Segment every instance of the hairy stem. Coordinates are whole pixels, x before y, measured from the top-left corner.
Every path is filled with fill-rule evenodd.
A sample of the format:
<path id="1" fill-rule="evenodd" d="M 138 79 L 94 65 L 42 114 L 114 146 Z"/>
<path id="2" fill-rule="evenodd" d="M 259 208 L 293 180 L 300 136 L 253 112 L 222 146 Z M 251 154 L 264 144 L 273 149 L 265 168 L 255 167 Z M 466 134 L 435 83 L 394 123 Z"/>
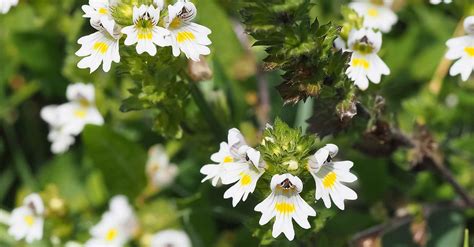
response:
<path id="1" fill-rule="evenodd" d="M 448 73 L 450 67 L 452 63 L 452 61 L 448 59 L 443 55 L 430 82 L 428 86 L 429 91 L 434 94 L 438 95 L 442 87 L 442 84 L 444 79 Z M 453 36 L 454 37 L 458 36 L 463 34 L 463 19 L 465 18 L 462 18 L 457 25 L 454 33 Z"/>
<path id="2" fill-rule="evenodd" d="M 382 237 L 386 233 L 396 229 L 401 226 L 409 223 L 414 220 L 414 216 L 410 215 L 406 215 L 402 216 L 393 218 L 386 222 L 382 224 L 374 226 L 362 231 L 355 234 L 349 242 L 350 246 L 360 246 L 357 244 L 366 239 L 372 237 Z M 464 209 L 473 208 L 466 205 L 461 201 L 456 201 L 447 203 L 445 202 L 423 205 L 423 213 L 424 217 L 428 217 L 432 214 L 436 212 L 441 210 L 452 209 Z"/>

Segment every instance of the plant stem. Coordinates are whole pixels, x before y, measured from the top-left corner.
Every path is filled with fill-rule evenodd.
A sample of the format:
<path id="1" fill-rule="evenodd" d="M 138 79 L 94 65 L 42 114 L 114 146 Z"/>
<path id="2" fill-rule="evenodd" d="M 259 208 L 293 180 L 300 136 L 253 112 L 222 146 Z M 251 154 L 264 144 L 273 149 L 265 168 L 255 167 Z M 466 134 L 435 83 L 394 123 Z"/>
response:
<path id="1" fill-rule="evenodd" d="M 435 72 L 428 86 L 429 91 L 433 94 L 438 95 L 442 87 L 442 84 L 444 79 L 448 73 L 450 65 L 452 64 L 452 61 L 448 59 L 443 55 L 443 56 L 437 67 Z M 463 19 L 465 18 L 462 18 L 457 25 L 453 35 L 453 37 L 455 37 L 463 34 Z"/>
<path id="2" fill-rule="evenodd" d="M 33 190 L 38 190 L 38 185 L 26 160 L 25 155 L 18 145 L 17 141 L 18 139 L 13 128 L 9 125 L 7 123 L 3 123 L 3 128 L 5 133 L 7 144 L 10 148 L 14 162 L 14 166 L 22 181 L 22 182 Z"/>
<path id="3" fill-rule="evenodd" d="M 190 84 L 190 88 L 191 94 L 193 98 L 200 110 L 203 116 L 207 122 L 210 128 L 214 133 L 214 135 L 217 141 L 218 141 L 222 140 L 225 136 L 225 132 L 223 127 L 218 119 L 215 115 L 205 98 L 201 91 L 198 87 L 194 82 L 190 81 L 189 86 Z"/>
<path id="4" fill-rule="evenodd" d="M 350 246 L 360 246 L 357 244 L 366 239 L 372 237 L 376 237 L 380 238 L 386 233 L 397 228 L 414 220 L 414 216 L 410 215 L 404 215 L 406 216 L 396 217 L 391 219 L 385 223 L 371 227 L 367 229 L 357 233 L 353 236 L 349 243 Z M 472 207 L 467 206 L 461 201 L 456 201 L 449 203 L 441 203 L 429 204 L 423 205 L 423 213 L 424 217 L 428 217 L 432 214 L 438 211 L 446 209 L 467 209 Z"/>

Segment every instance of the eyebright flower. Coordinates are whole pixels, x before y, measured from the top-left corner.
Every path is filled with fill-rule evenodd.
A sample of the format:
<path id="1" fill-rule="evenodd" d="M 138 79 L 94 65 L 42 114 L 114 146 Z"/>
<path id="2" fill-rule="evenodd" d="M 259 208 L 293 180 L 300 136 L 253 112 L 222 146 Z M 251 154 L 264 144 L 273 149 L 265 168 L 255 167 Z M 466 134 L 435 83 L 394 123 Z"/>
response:
<path id="1" fill-rule="evenodd" d="M 352 53 L 350 63 L 346 73 L 351 80 L 362 90 L 366 90 L 369 84 L 369 80 L 376 84 L 380 83 L 381 75 L 390 75 L 390 70 L 377 54 L 381 47 L 382 41 L 382 34 L 379 32 L 375 32 L 370 29 L 361 29 L 359 30 L 352 30 L 349 35 L 348 40 L 348 46 Z"/>
<path id="2" fill-rule="evenodd" d="M 349 4 L 349 7 L 353 9 L 360 15 L 364 17 L 364 27 L 378 29 L 385 33 L 389 32 L 394 24 L 398 21 L 398 17 L 390 8 L 392 4 L 393 0 L 357 0 Z"/>
<path id="3" fill-rule="evenodd" d="M 170 35 L 166 38 L 171 45 L 173 54 L 175 57 L 179 56 L 181 51 L 185 54 L 187 58 L 195 61 L 199 61 L 199 55 L 206 55 L 210 54 L 210 50 L 207 46 L 212 43 L 207 36 L 212 33 L 210 29 L 201 25 L 192 22 L 198 13 L 194 4 L 185 0 L 179 0 L 173 5 L 168 5 L 168 18 L 166 21 L 166 28 L 170 31 Z"/>
<path id="4" fill-rule="evenodd" d="M 437 5 L 438 4 L 442 3 L 442 2 L 446 4 L 449 4 L 453 1 L 451 0 L 430 0 L 430 3 L 433 4 Z"/>
<path id="5" fill-rule="evenodd" d="M 111 199 L 109 207 L 109 211 L 103 214 L 100 222 L 89 231 L 93 238 L 85 242 L 85 247 L 124 246 L 135 232 L 138 226 L 138 222 L 132 209 L 128 202 L 127 198 L 124 196 L 116 196 Z"/>
<path id="6" fill-rule="evenodd" d="M 156 55 L 157 50 L 155 44 L 162 47 L 170 45 L 165 39 L 165 37 L 169 32 L 165 29 L 157 25 L 159 21 L 160 15 L 160 9 L 155 9 L 155 7 L 151 5 L 147 6 L 142 4 L 138 9 L 135 5 L 133 11 L 133 25 L 122 28 L 122 33 L 128 35 L 124 42 L 125 45 L 129 46 L 137 43 L 136 48 L 137 53 L 141 54 L 145 52 L 152 56 Z"/>
<path id="7" fill-rule="evenodd" d="M 0 0 L 0 12 L 1 14 L 5 14 L 9 11 L 12 6 L 16 6 L 18 4 L 19 0 Z"/>
<path id="8" fill-rule="evenodd" d="M 188 236 L 184 231 L 178 230 L 163 230 L 153 235 L 151 242 L 151 246 L 156 247 L 192 247 L 191 242 Z"/>
<path id="9" fill-rule="evenodd" d="M 109 33 L 113 33 L 115 25 L 115 22 L 112 16 L 110 7 L 112 7 L 109 0 L 89 0 L 89 5 L 83 5 L 82 8 L 85 14 L 84 13 L 83 17 L 91 19 L 91 24 L 96 25 L 100 25 L 104 27 Z"/>
<path id="10" fill-rule="evenodd" d="M 52 143 L 51 148 L 51 152 L 56 154 L 59 153 L 63 153 L 68 150 L 70 146 L 74 144 L 75 140 L 73 135 L 65 131 L 63 127 L 65 121 L 64 117 L 58 109 L 58 106 L 50 105 L 42 108 L 40 114 L 42 119 L 50 125 L 50 131 L 48 135 L 48 140 Z"/>
<path id="11" fill-rule="evenodd" d="M 149 149 L 148 154 L 148 160 L 146 166 L 146 172 L 150 181 L 154 187 L 159 188 L 164 188 L 171 184 L 174 180 L 178 172 L 178 167 L 174 164 L 170 164 L 168 155 L 164 149 L 161 145 L 154 145 Z"/>
<path id="12" fill-rule="evenodd" d="M 119 41 L 121 34 L 118 26 L 112 26 L 112 28 L 105 28 L 102 24 L 94 23 L 91 19 L 91 25 L 98 31 L 94 33 L 80 38 L 77 43 L 82 47 L 75 53 L 77 56 L 84 57 L 79 62 L 77 66 L 82 69 L 86 68 L 90 68 L 90 73 L 94 72 L 102 63 L 103 72 L 108 72 L 110 70 L 112 62 L 118 63 L 120 62 Z"/>
<path id="13" fill-rule="evenodd" d="M 104 121 L 101 115 L 95 105 L 95 88 L 90 84 L 77 83 L 68 86 L 66 94 L 70 102 L 58 106 L 54 105 L 44 107 L 41 112 L 41 116 L 50 126 L 50 131 L 48 138 L 53 144 L 51 148 L 53 153 L 61 153 L 66 151 L 74 142 L 74 136 L 75 136 L 81 133 L 86 124 L 102 125 Z"/>
<path id="14" fill-rule="evenodd" d="M 339 209 L 344 210 L 344 199 L 353 200 L 357 199 L 357 195 L 354 191 L 343 184 L 344 183 L 351 183 L 357 180 L 357 177 L 350 172 L 350 168 L 353 166 L 353 162 L 349 161 L 341 161 L 333 162 L 332 160 L 336 155 L 338 151 L 338 147 L 333 144 L 327 144 L 326 146 L 318 150 L 308 161 L 308 169 L 315 181 L 316 189 L 315 197 L 317 201 L 322 198 L 324 203 L 327 208 L 331 208 L 331 199 Z"/>
<path id="15" fill-rule="evenodd" d="M 66 93 L 67 98 L 69 102 L 59 106 L 61 113 L 69 120 L 64 124 L 65 132 L 77 135 L 82 132 L 86 124 L 102 125 L 104 122 L 103 118 L 96 107 L 95 102 L 95 87 L 91 84 L 77 83 L 68 86 Z"/>
<path id="16" fill-rule="evenodd" d="M 13 210 L 10 217 L 8 233 L 12 236 L 18 241 L 22 239 L 25 239 L 27 243 L 31 243 L 36 240 L 41 240 L 43 235 L 43 227 L 44 221 L 43 217 L 44 211 L 44 206 L 43 202 L 41 198 L 38 194 L 34 193 L 27 196 L 23 201 L 23 205 Z"/>
<path id="17" fill-rule="evenodd" d="M 451 67 L 449 72 L 451 76 L 455 76 L 460 74 L 463 81 L 467 81 L 471 74 L 474 69 L 474 16 L 468 16 L 464 21 L 464 28 L 467 35 L 450 39 L 445 43 L 448 47 L 448 51 L 446 54 L 446 58 L 453 60 L 457 60 Z"/>
<path id="18" fill-rule="evenodd" d="M 243 163 L 236 163 L 228 167 L 227 170 L 228 174 L 225 176 L 230 176 L 229 180 L 235 180 L 236 175 L 238 177 L 238 181 L 224 193 L 224 198 L 232 198 L 232 203 L 234 207 L 237 205 L 240 200 L 245 201 L 250 193 L 253 193 L 256 187 L 258 179 L 262 176 L 264 172 L 263 163 L 260 159 L 260 152 L 252 148 L 248 147 L 245 151 L 248 161 Z"/>
<path id="19" fill-rule="evenodd" d="M 283 232 L 289 241 L 293 240 L 295 234 L 294 232 L 292 220 L 294 219 L 296 223 L 305 229 L 309 229 L 310 225 L 308 221 L 308 216 L 315 216 L 316 214 L 315 210 L 304 201 L 299 194 L 303 189 L 303 185 L 301 179 L 290 174 L 284 174 L 280 175 L 273 175 L 270 186 L 272 193 L 263 201 L 256 206 L 254 210 L 262 213 L 259 223 L 261 226 L 267 224 L 271 219 L 275 217 L 275 221 L 273 225 L 272 235 L 275 239 Z"/>
<path id="20" fill-rule="evenodd" d="M 229 184 L 237 181 L 241 177 L 229 175 L 227 172 L 229 167 L 235 165 L 235 163 L 243 163 L 247 162 L 246 157 L 245 151 L 247 150 L 247 146 L 245 141 L 242 135 L 238 129 L 234 128 L 228 131 L 228 142 L 223 142 L 220 144 L 220 148 L 218 152 L 211 155 L 211 160 L 218 164 L 207 164 L 201 168 L 200 172 L 207 176 L 201 181 L 203 182 L 212 179 L 212 185 L 217 187 L 218 183 Z"/>

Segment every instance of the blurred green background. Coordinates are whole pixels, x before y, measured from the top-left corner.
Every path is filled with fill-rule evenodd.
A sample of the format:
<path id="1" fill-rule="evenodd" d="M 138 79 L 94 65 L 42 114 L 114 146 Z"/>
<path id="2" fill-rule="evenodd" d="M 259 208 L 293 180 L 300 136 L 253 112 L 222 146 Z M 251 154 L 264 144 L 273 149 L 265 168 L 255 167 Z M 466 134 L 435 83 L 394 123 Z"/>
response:
<path id="1" fill-rule="evenodd" d="M 199 131 L 187 132 L 181 140 L 167 139 L 152 131 L 154 110 L 123 113 L 119 111 L 122 100 L 129 96 L 127 90 L 133 86 L 131 79 L 115 70 L 108 73 L 97 71 L 92 74 L 75 66 L 80 59 L 73 54 L 79 49 L 76 39 L 93 31 L 79 7 L 87 1 L 73 0 L 23 0 L 8 13 L 0 16 L 0 208 L 10 210 L 16 206 L 24 195 L 32 191 L 41 191 L 48 198 L 61 197 L 66 204 L 62 211 L 55 212 L 46 226 L 45 236 L 55 236 L 62 241 L 73 240 L 83 242 L 89 238 L 88 229 L 94 225 L 107 207 L 108 199 L 117 194 L 126 194 L 134 204 L 142 222 L 149 233 L 166 228 L 181 227 L 190 235 L 194 246 L 258 246 L 261 240 L 252 237 L 252 233 L 262 227 L 256 223 L 260 215 L 252 210 L 257 202 L 254 197 L 232 209 L 230 201 L 222 198 L 225 188 L 214 189 L 207 183 L 201 184 L 200 166 L 209 163 L 209 155 L 218 150 L 218 143 L 226 137 L 215 134 L 205 120 L 197 119 Z M 463 14 L 459 5 L 431 5 L 426 1 L 396 1 L 399 21 L 390 34 L 385 34 L 380 55 L 391 69 L 391 74 L 383 79 L 380 85 L 371 85 L 365 96 L 381 95 L 386 99 L 385 119 L 408 133 L 414 132 L 415 123 L 426 125 L 440 149 L 446 165 L 460 184 L 473 196 L 474 192 L 474 81 L 461 82 L 459 78 L 445 77 L 438 95 L 429 91 L 429 84 L 446 50 L 445 43 L 452 35 Z M 474 210 L 438 209 L 427 217 L 421 215 L 422 205 L 455 200 L 459 197 L 448 183 L 429 170 L 419 171 L 410 166 L 410 150 L 398 150 L 394 154 L 375 158 L 364 154 L 355 147 L 362 136 L 352 129 L 323 140 L 339 145 L 342 157 L 355 162 L 354 171 L 360 179 L 355 187 L 360 199 L 348 203 L 346 210 L 325 209 L 321 202 L 316 204 L 318 216 L 311 219 L 310 241 L 302 243 L 289 242 L 282 238 L 270 244 L 275 246 L 345 246 L 358 233 L 372 226 L 386 222 L 403 212 L 414 215 L 415 219 L 364 239 L 374 244 L 356 246 L 421 246 L 413 241 L 413 232 L 424 234 L 427 246 L 461 246 L 465 229 L 474 228 Z M 265 54 L 263 48 L 249 48 L 252 40 L 243 33 L 244 27 L 239 21 L 239 1 L 221 0 L 195 0 L 198 11 L 198 22 L 212 29 L 212 54 L 206 58 L 214 73 L 213 79 L 198 84 L 206 98 L 227 128 L 236 127 L 241 129 L 251 145 L 258 143 L 259 130 L 266 120 L 272 121 L 277 116 L 292 126 L 307 129 L 306 119 L 312 116 L 312 100 L 285 106 L 275 87 L 281 80 L 278 72 L 262 72 L 261 61 Z M 47 139 L 48 127 L 38 115 L 44 105 L 64 103 L 66 86 L 75 82 L 91 82 L 96 86 L 97 106 L 107 121 L 103 127 L 88 126 L 67 153 L 55 156 L 50 153 Z M 173 162 L 179 165 L 180 172 L 175 184 L 163 191 L 144 198 L 146 150 L 155 143 L 165 144 Z M 323 23 L 340 21 L 340 6 L 349 2 L 338 0 L 315 1 L 314 14 Z M 0 224 L 0 246 L 24 246 L 8 236 L 6 226 Z M 270 106 L 260 104 L 259 86 L 268 87 Z M 50 239 L 46 237 L 32 246 L 53 246 Z M 136 240 L 131 246 L 138 246 L 141 240 Z"/>

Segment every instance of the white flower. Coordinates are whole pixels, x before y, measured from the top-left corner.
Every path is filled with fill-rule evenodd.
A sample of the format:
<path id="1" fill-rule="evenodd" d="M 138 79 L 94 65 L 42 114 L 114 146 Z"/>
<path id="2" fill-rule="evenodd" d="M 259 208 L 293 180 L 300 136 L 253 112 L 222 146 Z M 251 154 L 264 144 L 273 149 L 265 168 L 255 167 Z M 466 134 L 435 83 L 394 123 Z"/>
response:
<path id="1" fill-rule="evenodd" d="M 237 163 L 245 163 L 246 154 L 245 152 L 248 148 L 244 139 L 242 135 L 238 129 L 234 128 L 228 131 L 228 142 L 223 142 L 220 144 L 220 148 L 218 152 L 211 155 L 211 160 L 218 164 L 208 164 L 204 166 L 199 171 L 206 176 L 202 181 L 203 182 L 212 179 L 212 185 L 217 186 L 219 182 L 226 184 L 229 184 L 235 182 L 241 178 L 233 173 L 234 176 L 230 176 L 227 172 L 229 166 L 233 166 Z"/>
<path id="2" fill-rule="evenodd" d="M 74 142 L 74 136 L 80 134 L 86 124 L 102 125 L 104 121 L 95 105 L 95 90 L 92 84 L 77 83 L 68 86 L 66 94 L 70 102 L 58 106 L 54 105 L 44 107 L 41 111 L 40 115 L 50 126 L 50 132 L 47 139 L 52 142 L 51 151 L 54 153 L 64 153 Z"/>
<path id="3" fill-rule="evenodd" d="M 100 222 L 89 231 L 93 238 L 84 243 L 86 247 L 121 247 L 130 239 L 137 229 L 138 226 L 138 222 L 131 206 L 129 205 L 126 197 L 120 195 L 112 198 L 109 207 L 109 211 L 103 214 Z"/>
<path id="4" fill-rule="evenodd" d="M 198 13 L 194 4 L 185 0 L 179 0 L 173 5 L 168 5 L 168 17 L 166 21 L 166 28 L 170 31 L 170 35 L 166 38 L 172 47 L 173 56 L 179 56 L 181 51 L 185 54 L 187 58 L 195 61 L 199 61 L 199 55 L 206 55 L 210 54 L 210 50 L 207 46 L 212 43 L 207 36 L 212 33 L 210 29 L 201 25 L 192 22 Z"/>
<path id="5" fill-rule="evenodd" d="M 165 41 L 165 37 L 169 32 L 165 29 L 158 26 L 160 15 L 160 9 L 155 9 L 152 5 L 148 6 L 142 5 L 138 8 L 134 5 L 133 12 L 133 25 L 122 28 L 122 33 L 128 35 L 124 42 L 125 45 L 129 46 L 137 43 L 136 48 L 137 53 L 141 54 L 145 52 L 152 56 L 156 55 L 157 50 L 155 44 L 162 47 L 169 46 L 169 42 Z"/>
<path id="6" fill-rule="evenodd" d="M 449 4 L 453 1 L 451 0 L 430 0 L 430 3 L 433 4 L 437 5 L 438 4 L 442 3 L 442 2 L 446 4 Z"/>
<path id="7" fill-rule="evenodd" d="M 343 51 L 347 49 L 347 46 L 346 41 L 339 36 L 334 40 L 333 46 L 334 44 L 334 47 L 338 50 L 343 50 Z"/>
<path id="8" fill-rule="evenodd" d="M 356 0 L 348 5 L 353 9 L 360 15 L 364 17 L 364 27 L 379 29 L 385 33 L 390 31 L 393 25 L 397 22 L 398 18 L 396 14 L 390 8 L 393 1 L 391 0 Z"/>
<path id="9" fill-rule="evenodd" d="M 77 43 L 82 47 L 75 53 L 77 56 L 84 57 L 79 62 L 77 66 L 82 69 L 89 68 L 91 73 L 96 70 L 102 62 L 102 67 L 105 73 L 110 70 L 112 62 L 120 63 L 119 44 L 119 40 L 121 36 L 120 31 L 118 26 L 112 26 L 111 31 L 99 24 L 93 23 L 91 19 L 91 25 L 98 30 L 97 32 L 80 38 Z"/>
<path id="10" fill-rule="evenodd" d="M 103 118 L 97 108 L 95 104 L 95 87 L 91 84 L 77 83 L 68 86 L 66 94 L 69 102 L 59 106 L 59 110 L 68 121 L 66 122 L 64 128 L 63 126 L 65 132 L 70 133 L 74 135 L 81 133 L 86 124 L 102 125 L 104 122 Z"/>
<path id="11" fill-rule="evenodd" d="M 344 200 L 353 200 L 357 199 L 357 195 L 354 191 L 343 184 L 344 183 L 351 183 L 357 180 L 357 177 L 350 172 L 350 168 L 353 166 L 353 162 L 349 161 L 345 161 L 333 162 L 332 159 L 337 153 L 338 149 L 336 145 L 332 144 L 327 144 L 326 146 L 318 150 L 308 161 L 308 169 L 315 181 L 316 187 L 316 191 L 315 196 L 316 200 L 323 199 L 324 203 L 327 208 L 331 208 L 331 199 L 339 209 L 344 210 Z"/>
<path id="12" fill-rule="evenodd" d="M 178 230 L 163 230 L 153 235 L 151 242 L 151 247 L 192 247 L 191 242 L 188 236 L 184 231 Z"/>
<path id="13" fill-rule="evenodd" d="M 17 208 L 12 211 L 10 218 L 8 233 L 14 237 L 17 241 L 23 239 L 24 239 L 29 243 L 33 242 L 33 241 L 42 239 L 43 233 L 43 227 L 44 221 L 43 217 L 44 209 L 43 201 L 39 195 L 34 193 L 26 197 L 23 202 L 22 206 Z"/>
<path id="14" fill-rule="evenodd" d="M 112 16 L 110 7 L 112 7 L 109 0 L 89 0 L 89 5 L 83 5 L 82 8 L 85 14 L 84 13 L 83 17 L 91 19 L 91 24 L 99 25 L 101 24 L 109 33 L 113 33 L 115 22 Z"/>
<path id="15" fill-rule="evenodd" d="M 48 139 L 52 144 L 51 148 L 51 152 L 56 154 L 63 153 L 68 150 L 70 146 L 74 144 L 75 140 L 73 136 L 69 133 L 65 132 L 63 127 L 66 120 L 59 110 L 58 111 L 58 106 L 51 105 L 42 108 L 40 114 L 42 119 L 48 123 L 50 127 L 50 131 L 48 135 Z"/>
<path id="16" fill-rule="evenodd" d="M 348 44 L 349 48 L 352 52 L 350 63 L 346 73 L 351 80 L 362 90 L 367 90 L 370 81 L 376 84 L 380 83 L 381 76 L 390 74 L 390 70 L 377 54 L 381 47 L 382 41 L 382 36 L 380 32 L 375 32 L 370 29 L 362 29 L 358 30 L 352 30 L 349 35 L 348 40 Z"/>
<path id="17" fill-rule="evenodd" d="M 0 13 L 3 14 L 7 13 L 10 9 L 12 6 L 16 6 L 18 4 L 19 0 L 0 0 Z"/>
<path id="18" fill-rule="evenodd" d="M 460 74 L 463 81 L 467 81 L 471 74 L 474 69 L 474 16 L 468 16 L 464 21 L 464 28 L 467 35 L 450 39 L 446 43 L 448 50 L 446 54 L 446 58 L 453 60 L 457 60 L 451 67 L 449 72 L 451 76 L 455 76 Z"/>
<path id="19" fill-rule="evenodd" d="M 164 6 L 164 0 L 153 0 L 153 2 L 157 7 L 160 11 L 163 10 Z"/>
<path id="20" fill-rule="evenodd" d="M 263 213 L 258 224 L 263 225 L 267 223 L 275 216 L 275 221 L 273 225 L 272 235 L 275 239 L 283 232 L 286 237 L 291 241 L 295 236 L 292 220 L 294 219 L 298 225 L 305 229 L 309 229 L 310 225 L 308 221 L 308 216 L 315 216 L 316 214 L 315 210 L 304 201 L 299 194 L 302 191 L 303 187 L 302 181 L 297 177 L 290 174 L 285 174 L 281 175 L 273 175 L 270 186 L 272 193 L 263 201 L 255 207 L 255 211 L 261 212 Z"/>
<path id="21" fill-rule="evenodd" d="M 239 179 L 237 183 L 236 183 L 225 192 L 224 197 L 225 199 L 232 198 L 232 205 L 235 207 L 240 200 L 245 201 L 250 193 L 253 193 L 256 187 L 258 180 L 265 171 L 262 167 L 260 159 L 261 153 L 253 148 L 247 147 L 247 150 L 245 151 L 248 161 L 244 163 L 238 163 L 228 167 L 226 176 L 230 176 L 229 180 L 233 180 L 236 175 Z"/>
<path id="22" fill-rule="evenodd" d="M 178 167 L 174 164 L 170 164 L 168 155 L 164 149 L 161 145 L 154 145 L 149 149 L 148 154 L 148 160 L 146 166 L 146 172 L 150 180 L 154 187 L 159 188 L 164 188 L 170 185 L 174 180 L 178 173 Z"/>

